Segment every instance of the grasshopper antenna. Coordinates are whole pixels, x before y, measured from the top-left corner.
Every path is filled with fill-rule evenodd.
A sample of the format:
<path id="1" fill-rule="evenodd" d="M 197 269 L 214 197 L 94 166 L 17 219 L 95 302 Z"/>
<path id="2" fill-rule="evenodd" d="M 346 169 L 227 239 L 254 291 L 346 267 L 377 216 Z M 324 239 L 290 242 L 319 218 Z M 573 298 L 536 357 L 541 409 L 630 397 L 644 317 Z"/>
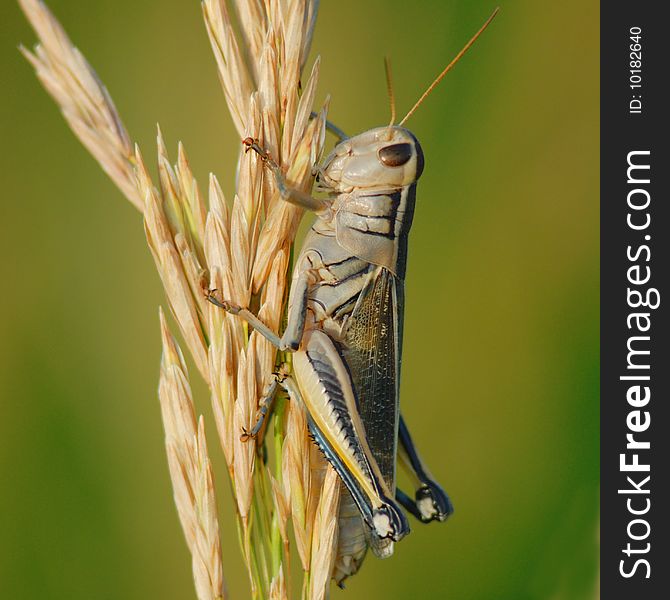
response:
<path id="1" fill-rule="evenodd" d="M 498 6 L 487 20 L 477 32 L 438 76 L 422 95 L 419 99 L 400 122 L 398 125 L 402 126 L 421 104 L 425 99 L 439 83 L 447 73 L 451 70 L 489 25 L 499 11 L 499 7 Z"/>
<path id="2" fill-rule="evenodd" d="M 386 57 L 384 59 L 387 90 L 390 104 L 391 116 L 389 127 L 393 126 L 396 116 L 395 96 L 394 95 L 391 72 L 390 58 Z"/>

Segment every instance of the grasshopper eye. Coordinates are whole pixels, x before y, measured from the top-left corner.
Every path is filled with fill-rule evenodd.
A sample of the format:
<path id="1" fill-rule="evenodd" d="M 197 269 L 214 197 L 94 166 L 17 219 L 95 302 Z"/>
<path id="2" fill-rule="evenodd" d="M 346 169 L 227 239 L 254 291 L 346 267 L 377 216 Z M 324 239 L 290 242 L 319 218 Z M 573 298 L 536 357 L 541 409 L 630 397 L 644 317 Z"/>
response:
<path id="1" fill-rule="evenodd" d="M 412 156 L 412 146 L 408 143 L 400 143 L 381 148 L 378 152 L 379 160 L 385 165 L 391 167 L 396 167 L 401 166 L 408 162 Z"/>

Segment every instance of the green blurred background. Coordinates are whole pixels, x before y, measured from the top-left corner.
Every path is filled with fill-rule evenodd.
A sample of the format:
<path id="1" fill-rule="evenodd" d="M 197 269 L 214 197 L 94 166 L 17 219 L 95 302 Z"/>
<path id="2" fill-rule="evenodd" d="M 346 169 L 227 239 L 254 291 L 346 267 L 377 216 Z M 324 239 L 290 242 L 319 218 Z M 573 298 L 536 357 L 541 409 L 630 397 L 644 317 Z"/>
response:
<path id="1" fill-rule="evenodd" d="M 598 123 L 599 15 L 597 2 L 506 1 L 491 28 L 409 122 L 426 152 L 426 169 L 420 183 L 409 258 L 402 407 L 428 463 L 455 501 L 456 513 L 447 525 L 414 526 L 389 562 L 370 558 L 345 592 L 333 591 L 333 598 L 575 599 L 596 597 L 599 445 Z M 0 3 L 1 50 L 0 137 L 2 141 L 0 379 L 3 412 L 0 421 L 0 597 L 23 599 L 194 599 L 188 556 L 171 499 L 156 392 L 159 357 L 157 307 L 164 299 L 144 238 L 140 215 L 125 201 L 75 139 L 15 47 L 35 40 L 15 3 Z M 225 108 L 197 2 L 51 0 L 50 5 L 109 87 L 131 134 L 150 156 L 158 120 L 172 149 L 183 139 L 200 182 L 213 169 L 231 192 L 238 141 Z M 464 0 L 405 2 L 398 0 L 323 2 L 312 48 L 323 56 L 320 95 L 332 94 L 330 118 L 352 134 L 388 121 L 382 56 L 392 58 L 399 115 L 403 114 L 494 8 L 491 2 Z M 225 567 L 232 598 L 248 597 L 225 478 L 218 459 Z M 200 406 L 209 415 L 204 389 L 198 386 Z"/>

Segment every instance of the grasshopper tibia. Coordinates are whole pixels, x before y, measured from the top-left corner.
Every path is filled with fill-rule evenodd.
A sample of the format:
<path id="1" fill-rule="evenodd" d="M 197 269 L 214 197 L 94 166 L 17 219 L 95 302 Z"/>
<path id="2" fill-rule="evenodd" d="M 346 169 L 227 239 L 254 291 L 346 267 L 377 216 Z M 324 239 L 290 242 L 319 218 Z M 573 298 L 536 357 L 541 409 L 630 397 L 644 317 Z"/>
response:
<path id="1" fill-rule="evenodd" d="M 454 511 L 453 506 L 448 496 L 434 480 L 420 458 L 414 444 L 404 419 L 401 414 L 399 425 L 400 458 L 403 465 L 415 481 L 417 485 L 414 502 L 401 491 L 397 491 L 397 499 L 409 512 L 422 522 L 427 523 L 434 520 L 445 521 Z"/>

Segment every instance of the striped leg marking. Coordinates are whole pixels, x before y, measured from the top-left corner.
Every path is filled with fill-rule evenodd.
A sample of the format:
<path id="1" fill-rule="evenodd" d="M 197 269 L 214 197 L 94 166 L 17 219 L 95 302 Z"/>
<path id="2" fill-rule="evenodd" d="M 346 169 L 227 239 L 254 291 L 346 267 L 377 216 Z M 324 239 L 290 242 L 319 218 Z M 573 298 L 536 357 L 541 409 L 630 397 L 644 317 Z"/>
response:
<path id="1" fill-rule="evenodd" d="M 403 512 L 392 498 L 366 441 L 365 432 L 358 410 L 352 383 L 345 364 L 332 340 L 321 330 L 311 330 L 304 333 L 302 350 L 295 353 L 293 361 L 295 376 L 309 416 L 309 425 L 315 440 L 342 479 L 354 498 L 365 521 L 378 537 L 397 541 L 409 533 L 409 526 Z"/>

